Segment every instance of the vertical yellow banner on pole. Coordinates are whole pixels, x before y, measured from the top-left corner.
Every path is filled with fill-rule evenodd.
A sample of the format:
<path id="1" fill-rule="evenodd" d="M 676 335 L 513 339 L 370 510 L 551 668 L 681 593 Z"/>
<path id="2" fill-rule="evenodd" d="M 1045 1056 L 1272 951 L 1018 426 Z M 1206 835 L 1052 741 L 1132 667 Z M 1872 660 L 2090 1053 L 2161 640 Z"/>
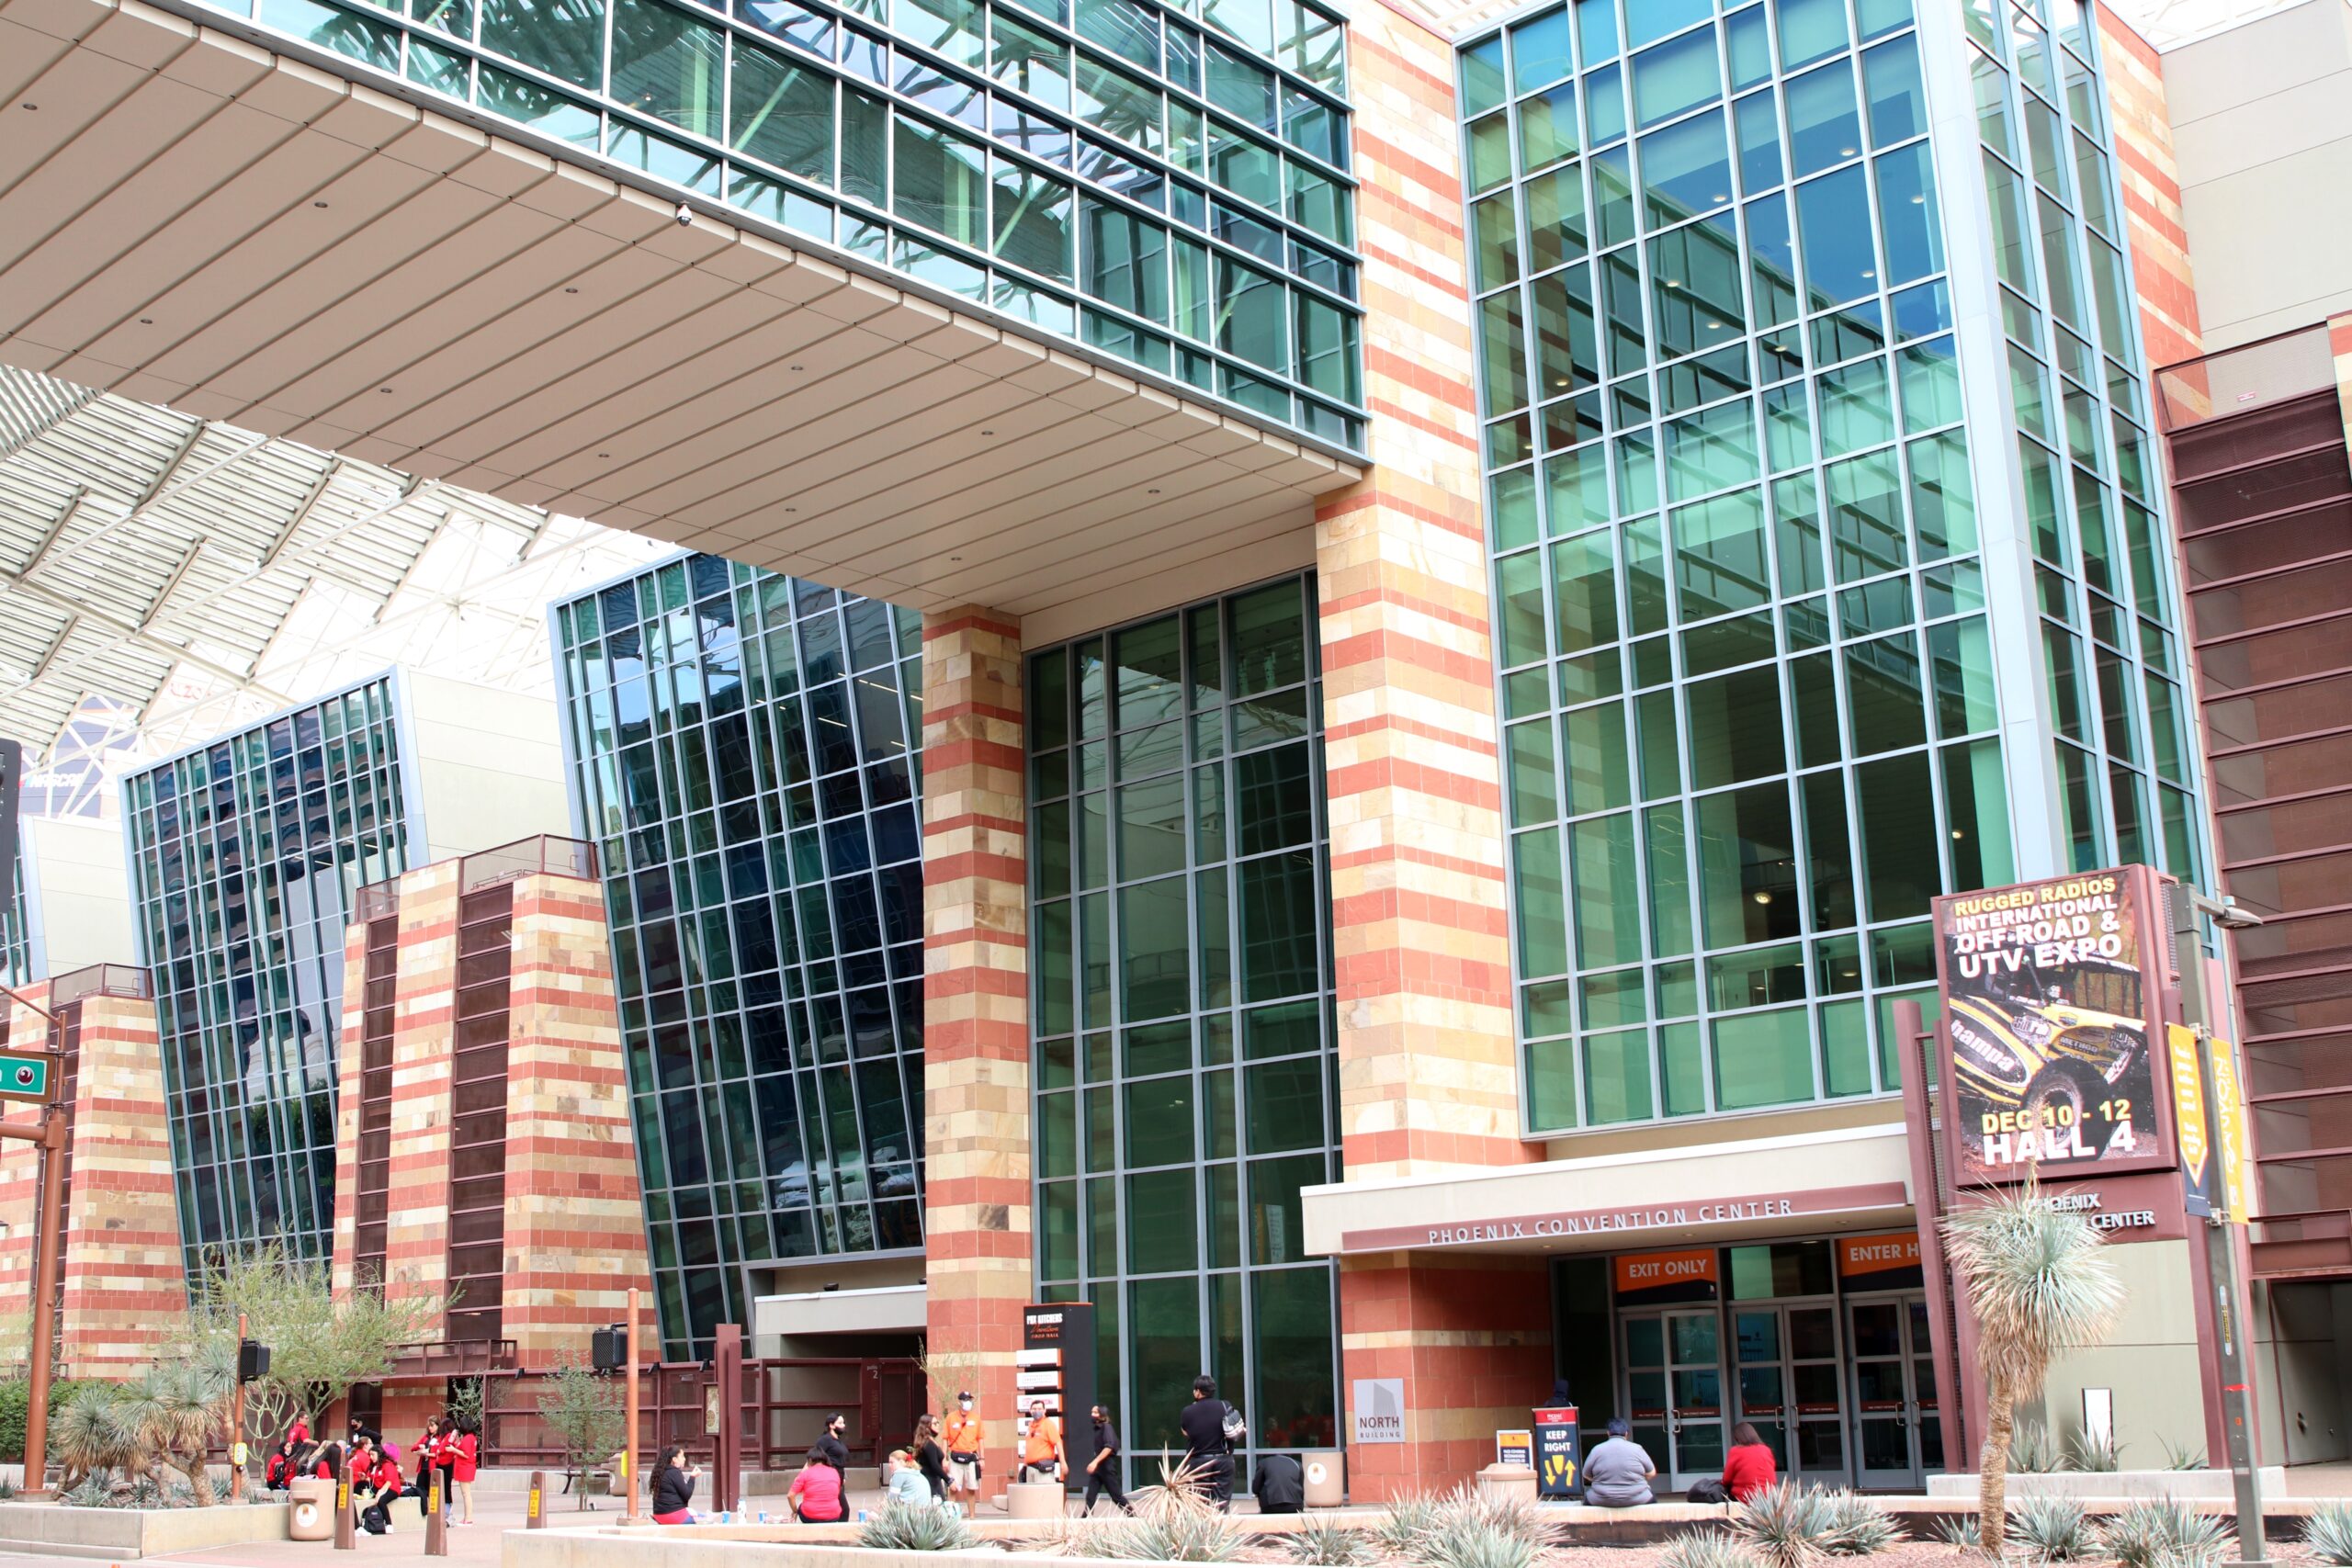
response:
<path id="1" fill-rule="evenodd" d="M 2210 1043 L 2217 1126 L 2213 1130 L 2226 1183 L 2222 1197 L 2227 1206 L 2227 1217 L 2232 1223 L 2245 1224 L 2256 1202 L 2255 1174 L 2251 1154 L 2250 1116 L 2235 1047 L 2229 1042 L 2215 1037 Z"/>
<path id="2" fill-rule="evenodd" d="M 2202 1217 L 2215 1208 L 2212 1178 L 2212 1148 L 2206 1118 L 2198 1033 L 2194 1028 L 2172 1023 L 2166 1027 L 2176 1134 L 2184 1184 L 2185 1206 L 2192 1216 Z"/>

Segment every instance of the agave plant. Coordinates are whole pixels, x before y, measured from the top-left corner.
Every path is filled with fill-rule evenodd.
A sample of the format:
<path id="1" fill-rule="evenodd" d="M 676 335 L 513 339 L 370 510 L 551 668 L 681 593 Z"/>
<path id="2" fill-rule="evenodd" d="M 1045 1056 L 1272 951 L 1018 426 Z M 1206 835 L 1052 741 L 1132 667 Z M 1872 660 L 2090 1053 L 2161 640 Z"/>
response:
<path id="1" fill-rule="evenodd" d="M 1989 1552 L 2000 1551 L 2007 1520 L 2007 1466 L 2016 1404 L 2039 1393 L 2052 1360 L 2065 1350 L 2098 1343 L 2108 1333 L 2123 1305 L 2124 1289 L 2103 1250 L 2104 1237 L 2081 1213 L 2058 1209 L 2031 1180 L 2018 1189 L 1989 1194 L 1947 1215 L 1943 1223 L 1948 1258 L 1978 1323 L 1978 1355 L 1988 1383 L 1987 1419 L 1979 1467 L 1980 1541 Z"/>
<path id="2" fill-rule="evenodd" d="M 1443 1512 L 1439 1501 L 1422 1494 L 1392 1500 L 1384 1517 L 1371 1527 L 1370 1533 L 1376 1546 L 1386 1555 L 1409 1560 L 1415 1558 L 1421 1539 L 1439 1528 Z"/>
<path id="3" fill-rule="evenodd" d="M 1658 1556 L 1657 1568 L 1758 1568 L 1757 1559 L 1724 1529 L 1709 1529 L 1682 1533 L 1668 1542 Z"/>
<path id="4" fill-rule="evenodd" d="M 1168 1471 L 1168 1484 L 1138 1493 L 1136 1515 L 1094 1532 L 1087 1543 L 1091 1554 L 1116 1560 L 1179 1562 L 1223 1562 L 1234 1561 L 1247 1541 L 1247 1535 L 1229 1515 L 1218 1510 L 1183 1466 Z"/>
<path id="5" fill-rule="evenodd" d="M 2086 1429 L 2075 1434 L 2069 1446 L 2069 1456 L 2074 1469 L 2082 1472 L 2111 1473 L 2120 1471 L 2120 1456 L 2121 1445 L 2117 1442 L 2111 1431 L 2098 1434 Z"/>
<path id="6" fill-rule="evenodd" d="M 2352 1568 L 2352 1505 L 2341 1500 L 2332 1500 L 2317 1504 L 2305 1520 L 2301 1539 L 2313 1557 L 2334 1568 Z"/>
<path id="7" fill-rule="evenodd" d="M 2052 1495 L 2031 1498 L 2014 1507 L 2007 1529 L 2033 1561 L 2048 1563 L 2072 1562 L 2098 1555 L 2098 1542 L 2082 1503 L 2071 1498 Z"/>
<path id="8" fill-rule="evenodd" d="M 1372 1545 L 1365 1534 L 1330 1517 L 1307 1517 L 1298 1529 L 1283 1538 L 1282 1544 L 1292 1562 L 1311 1568 L 1354 1568 L 1370 1561 L 1374 1554 Z"/>
<path id="9" fill-rule="evenodd" d="M 2135 1501 L 2109 1518 L 2097 1531 L 2098 1550 L 2126 1568 L 2210 1568 L 2236 1552 L 2237 1541 L 2221 1517 L 2200 1514 L 2176 1498 L 2150 1498 Z"/>
<path id="10" fill-rule="evenodd" d="M 2042 1423 L 2030 1419 L 2016 1421 L 2009 1437 L 2007 1467 L 2009 1473 L 2041 1474 L 2055 1472 L 2065 1469 L 2065 1456 L 2052 1433 Z"/>
<path id="11" fill-rule="evenodd" d="M 1442 1529 L 1421 1538 L 1419 1561 L 1433 1568 L 1533 1568 L 1539 1550 L 1535 1542 L 1489 1522 L 1480 1521 Z"/>
<path id="12" fill-rule="evenodd" d="M 2208 1468 L 2204 1449 L 2200 1446 L 2177 1442 L 2167 1436 L 2159 1439 L 2165 1457 L 2165 1469 L 2177 1472 L 2200 1471 Z"/>
<path id="13" fill-rule="evenodd" d="M 858 1538 L 861 1547 L 883 1550 L 933 1551 L 968 1551 L 979 1545 L 979 1540 L 956 1508 L 946 1506 L 890 1502 L 861 1526 Z"/>
<path id="14" fill-rule="evenodd" d="M 1939 1517 L 1933 1527 L 1934 1539 L 1944 1544 L 1963 1551 L 1978 1551 L 1982 1530 L 1980 1522 L 1973 1514 Z"/>
<path id="15" fill-rule="evenodd" d="M 1823 1494 L 1831 1527 L 1820 1549 L 1829 1556 L 1865 1557 L 1889 1549 L 1904 1539 L 1902 1528 L 1882 1506 L 1846 1488 Z"/>
<path id="16" fill-rule="evenodd" d="M 1733 1537 L 1770 1568 L 1804 1568 L 1827 1553 L 1838 1527 L 1837 1514 L 1826 1494 L 1783 1480 L 1759 1491 L 1735 1507 L 1728 1527 Z"/>
<path id="17" fill-rule="evenodd" d="M 1436 1533 L 1444 1534 L 1485 1528 L 1539 1550 L 1553 1543 L 1558 1532 L 1532 1500 L 1486 1493 L 1465 1485 L 1441 1501 Z"/>

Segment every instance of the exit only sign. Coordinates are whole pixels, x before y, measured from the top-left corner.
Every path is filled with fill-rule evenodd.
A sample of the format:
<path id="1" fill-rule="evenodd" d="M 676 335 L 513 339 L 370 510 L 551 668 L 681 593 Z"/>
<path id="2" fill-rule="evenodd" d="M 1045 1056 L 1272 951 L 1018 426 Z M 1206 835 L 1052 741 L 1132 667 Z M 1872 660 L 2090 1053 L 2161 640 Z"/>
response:
<path id="1" fill-rule="evenodd" d="M 28 1101 L 46 1102 L 51 1099 L 56 1064 L 55 1056 L 46 1053 L 0 1053 L 0 1099 Z"/>

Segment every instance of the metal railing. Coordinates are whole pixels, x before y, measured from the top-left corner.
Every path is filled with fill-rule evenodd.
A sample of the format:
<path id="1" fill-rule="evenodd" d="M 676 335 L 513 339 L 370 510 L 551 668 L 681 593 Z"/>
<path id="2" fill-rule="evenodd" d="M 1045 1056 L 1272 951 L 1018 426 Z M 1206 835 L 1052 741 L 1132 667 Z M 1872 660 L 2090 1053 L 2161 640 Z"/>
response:
<path id="1" fill-rule="evenodd" d="M 362 923 L 397 914 L 399 906 L 399 877 L 395 877 L 363 886 L 355 893 L 352 916 L 356 921 Z"/>
<path id="2" fill-rule="evenodd" d="M 470 893 L 493 885 L 535 874 L 554 874 L 592 881 L 597 876 L 596 851 L 591 842 L 555 835 L 539 835 L 463 857 L 459 880 L 461 893 Z"/>
<path id="3" fill-rule="evenodd" d="M 98 996 L 135 999 L 152 999 L 153 992 L 149 970 L 141 967 L 116 964 L 97 964 L 50 979 L 48 1004 L 53 1010 Z"/>
<path id="4" fill-rule="evenodd" d="M 2323 323 L 2296 329 L 2158 369 L 2154 374 L 2160 425 L 2167 434 L 2336 386 L 2336 374 L 2328 325 Z"/>

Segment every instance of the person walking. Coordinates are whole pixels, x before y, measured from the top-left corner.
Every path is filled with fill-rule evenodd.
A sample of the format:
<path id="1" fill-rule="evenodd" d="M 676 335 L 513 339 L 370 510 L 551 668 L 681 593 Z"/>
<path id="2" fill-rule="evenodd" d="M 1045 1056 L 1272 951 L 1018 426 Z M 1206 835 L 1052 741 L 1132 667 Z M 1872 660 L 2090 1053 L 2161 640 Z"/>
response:
<path id="1" fill-rule="evenodd" d="M 658 1524 L 674 1525 L 691 1523 L 691 1501 L 698 1471 L 690 1463 L 679 1463 L 681 1450 L 674 1444 L 662 1449 L 650 1473 L 650 1489 L 653 1521 Z"/>
<path id="2" fill-rule="evenodd" d="M 947 1460 L 946 1450 L 940 1441 L 935 1416 L 926 1412 L 919 1417 L 912 1441 L 912 1452 L 919 1471 L 931 1491 L 933 1502 L 944 1505 L 948 1497 Z"/>
<path id="3" fill-rule="evenodd" d="M 788 1491 L 788 1497 L 801 1522 L 820 1523 L 841 1522 L 846 1518 L 844 1471 L 831 1462 L 820 1449 L 812 1449 Z"/>
<path id="4" fill-rule="evenodd" d="M 1122 1450 L 1121 1439 L 1106 1406 L 1098 1403 L 1091 1408 L 1092 1457 L 1085 1466 L 1086 1479 L 1081 1515 L 1091 1515 L 1099 1495 L 1105 1494 L 1123 1513 L 1132 1514 L 1133 1509 L 1121 1486 Z"/>
<path id="5" fill-rule="evenodd" d="M 981 1450 L 984 1440 L 983 1424 L 974 1412 L 973 1395 L 967 1391 L 958 1393 L 956 1410 L 948 1414 L 941 1438 L 948 1455 L 950 1501 L 965 1500 L 958 1504 L 967 1515 L 976 1508 L 981 1474 Z"/>
<path id="6" fill-rule="evenodd" d="M 1023 1440 L 1022 1462 L 1017 1479 L 1023 1482 L 1038 1479 L 1051 1481 L 1060 1477 L 1066 1459 L 1060 1421 L 1048 1414 L 1047 1403 L 1040 1398 L 1032 1401 L 1028 1427 Z"/>
<path id="7" fill-rule="evenodd" d="M 839 1413 L 828 1415 L 822 1434 L 814 1446 L 814 1451 L 824 1456 L 827 1462 L 844 1476 L 849 1466 L 850 1457 L 844 1439 L 846 1426 L 845 1416 Z"/>
<path id="8" fill-rule="evenodd" d="M 1217 1396 L 1216 1381 L 1205 1373 L 1193 1381 L 1193 1398 L 1180 1416 L 1179 1430 L 1186 1444 L 1184 1466 L 1196 1478 L 1194 1482 L 1221 1510 L 1229 1510 L 1233 1480 L 1231 1407 Z"/>

